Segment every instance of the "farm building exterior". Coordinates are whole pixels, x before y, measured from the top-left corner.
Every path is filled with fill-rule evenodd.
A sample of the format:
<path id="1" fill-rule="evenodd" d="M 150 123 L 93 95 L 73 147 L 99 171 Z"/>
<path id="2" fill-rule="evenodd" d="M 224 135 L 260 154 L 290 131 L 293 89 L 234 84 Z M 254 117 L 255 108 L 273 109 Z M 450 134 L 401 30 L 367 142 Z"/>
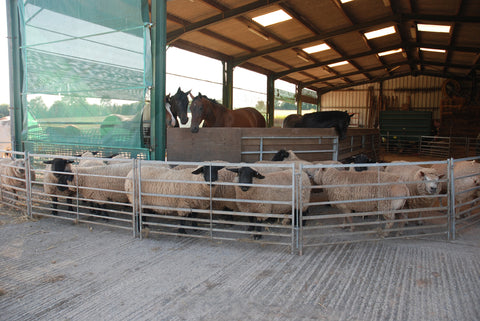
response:
<path id="1" fill-rule="evenodd" d="M 379 128 L 380 112 L 394 110 L 431 112 L 431 119 L 442 136 L 477 136 L 470 124 L 478 118 L 478 40 L 475 31 L 479 24 L 480 8 L 476 1 L 448 1 L 444 4 L 432 3 L 413 4 L 407 1 L 351 1 L 345 3 L 291 0 L 287 1 L 247 1 L 240 3 L 228 1 L 146 1 L 110 0 L 101 5 L 105 8 L 119 8 L 115 12 L 103 9 L 97 1 L 84 1 L 67 5 L 52 1 L 23 1 L 11 0 L 7 2 L 9 27 L 10 69 L 14 131 L 14 150 L 49 151 L 62 148 L 79 149 L 96 148 L 129 150 L 130 155 L 163 160 L 166 139 L 164 126 L 165 66 L 165 46 L 172 46 L 217 59 L 223 63 L 223 104 L 232 109 L 234 81 L 233 70 L 240 67 L 266 75 L 266 119 L 270 127 L 274 125 L 276 92 L 275 81 L 282 80 L 296 85 L 297 112 L 301 114 L 303 102 L 317 105 L 319 110 L 346 110 L 355 114 L 351 127 Z M 145 145 L 140 114 L 150 106 L 151 110 L 152 133 L 149 145 Z M 54 115 L 39 112 L 45 109 L 38 97 L 48 96 L 65 97 L 50 110 Z M 287 20 L 264 25 L 259 15 L 282 11 Z M 103 121 L 110 121 L 115 113 L 122 125 L 103 124 L 114 130 L 107 135 L 99 129 Z M 60 29 L 53 21 L 67 22 Z M 373 33 L 379 30 L 387 32 L 379 37 Z M 123 108 L 112 108 L 121 100 Z"/>

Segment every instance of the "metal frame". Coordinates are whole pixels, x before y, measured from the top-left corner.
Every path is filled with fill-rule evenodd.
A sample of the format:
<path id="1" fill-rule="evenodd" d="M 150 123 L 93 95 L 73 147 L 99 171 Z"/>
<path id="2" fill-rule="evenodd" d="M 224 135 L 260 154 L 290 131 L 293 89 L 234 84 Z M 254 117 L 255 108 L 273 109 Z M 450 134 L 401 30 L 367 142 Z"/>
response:
<path id="1" fill-rule="evenodd" d="M 180 166 L 217 165 L 229 167 L 249 166 L 253 164 L 210 162 L 201 163 L 183 162 L 163 162 L 131 159 L 127 160 L 110 160 L 110 162 L 126 162 L 130 164 L 134 182 L 132 194 L 132 204 L 118 203 L 107 201 L 108 208 L 102 209 L 111 215 L 90 213 L 96 206 L 85 204 L 86 200 L 81 197 L 77 179 L 73 182 L 75 193 L 68 197 L 72 200 L 72 209 L 66 209 L 65 199 L 58 200 L 58 215 L 51 215 L 52 200 L 43 191 L 43 176 L 49 172 L 43 164 L 43 160 L 61 157 L 78 161 L 82 158 L 50 155 L 13 152 L 17 158 L 25 158 L 26 169 L 25 188 L 16 188 L 15 194 L 5 190 L 5 183 L 2 178 L 1 202 L 18 210 L 25 211 L 29 217 L 40 216 L 60 219 L 80 223 L 102 225 L 131 231 L 133 236 L 143 238 L 147 233 L 209 239 L 213 240 L 246 241 L 264 244 L 273 244 L 289 247 L 292 253 L 302 254 L 309 247 L 387 239 L 442 236 L 447 240 L 455 240 L 458 232 L 480 222 L 479 185 L 465 191 L 455 191 L 455 180 L 463 179 L 480 174 L 474 173 L 461 177 L 454 177 L 453 168 L 460 161 L 480 160 L 480 157 L 430 162 L 413 162 L 409 163 L 427 167 L 434 164 L 445 164 L 447 168 L 447 176 L 440 181 L 448 182 L 448 190 L 446 194 L 430 196 L 445 200 L 430 208 L 416 209 L 400 209 L 398 213 L 427 212 L 439 212 L 421 219 L 430 222 L 424 226 L 404 226 L 403 235 L 386 235 L 382 232 L 400 232 L 399 227 L 383 230 L 383 224 L 388 221 L 376 219 L 383 212 L 377 211 L 348 214 L 341 213 L 333 207 L 328 208 L 324 205 L 334 205 L 335 202 L 313 200 L 304 205 L 301 197 L 303 189 L 313 189 L 333 187 L 314 185 L 302 181 L 301 171 L 333 167 L 350 170 L 360 164 L 342 165 L 335 165 L 273 164 L 258 163 L 254 166 L 260 171 L 287 169 L 292 171 L 291 185 L 279 186 L 291 195 L 283 201 L 273 200 L 266 200 L 259 196 L 257 200 L 242 200 L 242 202 L 255 202 L 267 204 L 286 204 L 292 210 L 284 214 L 268 213 L 234 212 L 222 209 L 214 209 L 212 205 L 216 201 L 239 202 L 234 198 L 222 198 L 211 192 L 204 197 L 211 205 L 206 209 L 166 208 L 170 211 L 194 211 L 204 214 L 204 217 L 193 218 L 147 213 L 155 206 L 148 206 L 142 203 L 142 199 L 146 194 L 142 191 L 141 168 L 149 164 L 156 166 Z M 357 216 L 352 226 L 356 226 L 358 230 L 353 232 L 340 230 L 346 226 L 339 221 L 346 216 Z M 456 196 L 465 192 L 473 193 L 474 197 L 460 204 L 455 202 Z M 467 205 L 471 214 L 459 218 L 455 217 L 456 210 Z M 278 220 L 274 222 L 260 222 L 254 224 L 246 220 L 250 217 Z M 215 185 L 235 186 L 240 184 L 233 182 L 222 182 L 216 181 Z M 395 222 L 417 222 L 419 218 L 395 219 Z M 314 210 L 305 216 L 300 209 L 305 205 Z M 254 188 L 278 188 L 280 187 L 256 183 Z M 252 225 L 264 228 L 261 232 L 247 230 Z M 393 198 L 372 198 L 364 201 L 394 200 Z M 252 235 L 261 233 L 264 239 L 252 240 Z M 369 164 L 373 169 L 383 167 L 387 164 Z M 289 225 L 284 225 L 279 221 L 288 218 L 292 221 Z M 181 184 L 192 183 L 178 178 L 174 182 Z M 144 217 L 157 219 L 152 222 L 143 222 Z M 177 228 L 187 229 L 187 234 L 178 233 Z M 157 197 L 172 197 L 172 195 L 161 195 L 153 194 Z M 94 190 L 107 191 L 96 187 L 89 187 Z M 360 220 L 361 216 L 371 217 L 366 220 Z M 33 181 L 30 174 L 34 172 L 36 177 Z M 182 222 L 198 225 L 183 225 Z M 390 185 L 387 183 L 380 183 L 377 185 Z M 351 200 L 345 202 L 358 202 L 358 200 Z M 395 163 L 387 163 L 392 167 Z"/>

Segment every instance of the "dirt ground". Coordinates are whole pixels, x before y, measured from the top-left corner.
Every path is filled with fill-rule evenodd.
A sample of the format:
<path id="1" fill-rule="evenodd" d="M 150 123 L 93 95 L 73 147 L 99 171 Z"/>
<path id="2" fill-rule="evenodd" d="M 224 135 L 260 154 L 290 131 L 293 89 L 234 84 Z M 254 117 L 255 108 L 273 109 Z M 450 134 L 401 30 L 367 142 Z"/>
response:
<path id="1" fill-rule="evenodd" d="M 461 234 L 456 241 L 447 241 L 443 238 L 405 239 L 326 246 L 305 249 L 303 256 L 290 254 L 289 249 L 272 245 L 264 246 L 247 242 L 216 241 L 168 236 L 139 239 L 124 230 L 47 218 L 32 220 L 2 205 L 0 212 L 0 320 L 269 320 L 480 320 L 480 226 L 472 226 Z"/>

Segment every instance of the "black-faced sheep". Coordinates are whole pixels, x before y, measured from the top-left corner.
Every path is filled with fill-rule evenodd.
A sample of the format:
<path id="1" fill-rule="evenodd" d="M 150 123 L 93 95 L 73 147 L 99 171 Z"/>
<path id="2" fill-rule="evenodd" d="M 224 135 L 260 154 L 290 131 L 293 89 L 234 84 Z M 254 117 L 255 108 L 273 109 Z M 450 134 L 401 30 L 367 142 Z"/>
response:
<path id="1" fill-rule="evenodd" d="M 240 168 L 232 168 L 228 170 L 238 173 L 238 181 L 239 185 L 235 185 L 235 194 L 238 201 L 237 206 L 241 212 L 265 214 L 292 214 L 292 185 L 294 185 L 293 170 L 286 170 L 266 173 L 262 174 L 256 170 L 249 167 L 242 167 Z M 303 171 L 300 177 L 303 188 L 301 192 L 302 196 L 302 212 L 306 212 L 310 201 L 311 185 L 307 174 Z M 249 217 L 251 223 L 257 224 L 268 219 L 268 215 L 254 216 Z M 261 232 L 261 225 L 249 226 L 250 231 L 255 229 L 257 232 Z M 260 239 L 262 234 L 254 234 L 254 239 Z M 289 218 L 284 218 L 283 223 L 288 222 Z M 276 204 L 273 202 L 285 202 L 282 204 Z M 263 187 L 254 185 L 268 185 Z M 295 207 L 300 206 L 295 203 Z"/>
<path id="2" fill-rule="evenodd" d="M 410 194 L 407 186 L 401 182 L 399 177 L 385 172 L 365 171 L 359 172 L 338 170 L 332 167 L 330 168 L 323 168 L 318 178 L 320 184 L 323 184 L 327 194 L 328 199 L 332 206 L 339 209 L 346 214 L 353 212 L 362 212 L 381 211 L 385 219 L 390 220 L 386 224 L 385 229 L 390 229 L 394 224 L 395 214 L 404 207 L 407 198 Z M 348 219 L 350 224 L 354 222 L 351 216 L 347 216 L 344 220 L 344 225 Z M 387 185 L 381 185 L 378 183 L 391 183 Z M 377 200 L 385 198 L 393 198 L 395 199 Z M 359 200 L 359 202 L 348 202 L 352 200 Z M 350 230 L 354 230 L 353 224 Z"/>
<path id="3" fill-rule="evenodd" d="M 58 197 L 65 198 L 69 205 L 68 210 L 73 212 L 72 203 L 72 198 L 76 192 L 69 190 L 67 182 L 73 179 L 72 168 L 72 163 L 75 161 L 61 158 L 53 158 L 55 159 L 43 162 L 47 164 L 46 171 L 43 181 L 44 185 L 44 191 L 47 196 L 50 196 L 52 200 L 52 215 L 57 215 L 58 203 Z"/>
<path id="4" fill-rule="evenodd" d="M 371 164 L 376 162 L 367 156 L 368 155 L 363 154 L 359 154 L 354 156 L 349 157 L 342 162 L 345 164 Z M 354 166 L 356 167 L 351 167 L 351 170 L 360 171 L 364 171 L 369 169 L 369 167 L 367 166 Z"/>
<path id="5" fill-rule="evenodd" d="M 406 206 L 411 209 L 415 209 L 428 208 L 433 206 L 437 199 L 438 198 L 432 196 L 440 193 L 439 180 L 443 178 L 443 175 L 439 175 L 434 168 L 427 168 L 402 162 L 401 165 L 392 165 L 386 167 L 385 172 L 397 175 L 401 180 L 405 182 L 409 190 L 411 198 L 407 199 Z M 420 225 L 424 223 L 421 219 L 421 212 L 417 212 L 415 213 L 409 213 L 408 216 L 416 219 L 416 223 Z M 413 198 L 412 196 L 421 196 L 423 195 L 432 197 Z"/>
<path id="6" fill-rule="evenodd" d="M 141 190 L 141 199 L 142 205 L 149 207 L 153 212 L 160 214 L 176 213 L 179 216 L 184 217 L 188 216 L 196 210 L 209 209 L 211 196 L 214 195 L 216 187 L 212 182 L 218 181 L 218 171 L 223 167 L 219 166 L 203 166 L 196 169 L 186 169 L 176 170 L 168 168 L 152 166 L 142 166 L 140 170 Z M 129 201 L 133 204 L 134 180 L 135 171 L 131 170 L 128 174 L 125 183 L 125 190 Z M 185 233 L 185 229 L 179 229 L 179 233 Z M 181 225 L 185 222 L 182 220 Z"/>

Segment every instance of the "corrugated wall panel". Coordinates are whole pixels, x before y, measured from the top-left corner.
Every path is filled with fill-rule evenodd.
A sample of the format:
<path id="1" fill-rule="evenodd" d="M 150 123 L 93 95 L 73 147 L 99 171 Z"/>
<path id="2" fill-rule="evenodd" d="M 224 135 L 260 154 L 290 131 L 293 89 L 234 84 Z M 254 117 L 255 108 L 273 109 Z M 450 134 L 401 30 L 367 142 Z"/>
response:
<path id="1" fill-rule="evenodd" d="M 406 76 L 408 77 L 397 78 L 389 80 L 383 82 L 383 93 L 386 110 L 398 110 L 404 107 L 404 109 L 410 100 L 409 110 L 429 111 L 433 111 L 433 118 L 439 118 L 439 108 L 442 97 L 441 87 L 446 78 L 423 76 Z M 368 87 L 373 86 L 375 95 L 378 102 L 380 86 L 379 83 L 358 86 L 345 90 L 330 92 L 321 97 L 321 110 L 325 111 L 332 110 L 348 110 L 349 113 L 357 113 L 352 120 L 352 126 L 364 127 L 367 121 L 367 107 Z"/>

